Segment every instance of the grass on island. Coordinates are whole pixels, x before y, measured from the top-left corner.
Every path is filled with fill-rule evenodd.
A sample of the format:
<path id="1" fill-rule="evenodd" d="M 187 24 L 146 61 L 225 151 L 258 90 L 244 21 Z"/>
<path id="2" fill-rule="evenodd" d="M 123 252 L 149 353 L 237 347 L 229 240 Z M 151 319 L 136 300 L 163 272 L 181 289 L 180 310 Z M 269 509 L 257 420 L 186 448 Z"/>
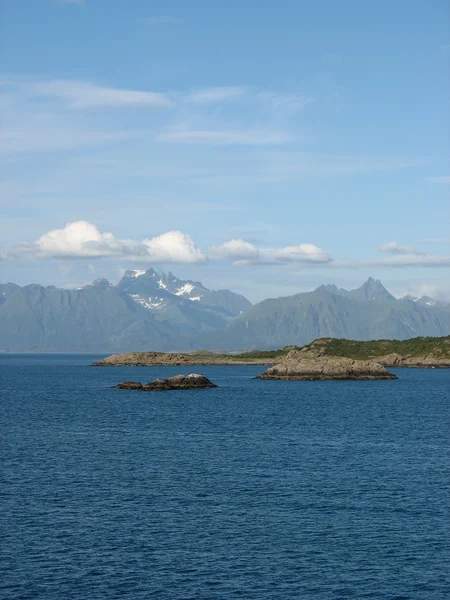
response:
<path id="1" fill-rule="evenodd" d="M 310 351 L 312 355 L 317 354 L 328 356 L 334 356 L 350 358 L 356 360 L 366 360 L 390 354 L 397 354 L 402 356 L 427 357 L 450 360 L 450 336 L 444 337 L 421 337 L 404 340 L 386 340 L 358 341 L 341 338 L 320 338 L 302 347 L 291 345 L 275 350 L 253 350 L 236 354 L 220 353 L 208 350 L 199 350 L 181 354 L 188 358 L 199 359 L 196 364 L 201 364 L 202 357 L 208 360 L 208 364 L 213 364 L 215 360 L 230 363 L 262 364 L 266 361 L 272 361 L 287 354 L 292 349 Z M 144 352 L 132 353 L 138 359 L 145 360 L 148 353 Z M 150 354 L 165 356 L 166 352 L 153 352 Z"/>
<path id="2" fill-rule="evenodd" d="M 421 337 L 404 340 L 385 340 L 358 341 L 341 338 L 322 338 L 302 347 L 313 351 L 321 347 L 325 349 L 324 354 L 330 356 L 337 356 L 363 360 L 394 353 L 399 355 L 428 356 L 445 359 L 450 357 L 450 336 L 444 337 Z M 297 346 L 291 345 L 278 350 L 254 350 L 237 354 L 220 354 L 205 350 L 201 350 L 193 353 L 194 356 L 204 356 L 239 361 L 259 361 L 285 356 L 291 349 L 301 349 Z"/>
<path id="3" fill-rule="evenodd" d="M 286 348 L 274 350 L 254 350 L 246 352 L 233 354 L 223 354 L 205 350 L 200 350 L 189 353 L 189 356 L 198 357 L 205 357 L 218 359 L 235 360 L 236 362 L 247 361 L 254 361 L 256 362 L 274 358 L 287 354 L 290 350 L 298 348 L 297 346 L 286 346 Z"/>
<path id="4" fill-rule="evenodd" d="M 444 359 L 450 358 L 450 336 L 444 337 L 421 337 L 404 340 L 385 340 L 358 341 L 341 338 L 320 338 L 302 348 L 314 350 L 324 347 L 324 354 L 328 356 L 336 356 L 362 360 L 366 360 L 371 358 L 395 353 L 403 356 L 407 355 L 418 356 L 431 356 Z M 200 350 L 189 354 L 196 357 L 203 356 L 211 358 L 232 360 L 237 361 L 256 362 L 284 356 L 292 349 L 301 349 L 297 346 L 292 345 L 276 350 L 256 350 L 235 354 L 221 354 L 206 350 Z"/>
<path id="5" fill-rule="evenodd" d="M 391 354 L 418 356 L 430 356 L 443 359 L 450 359 L 450 336 L 444 337 L 421 337 L 404 340 L 382 340 L 358 341 L 341 338 L 326 338 L 318 339 L 302 348 L 314 351 L 324 347 L 324 354 L 328 356 L 336 356 L 354 359 L 365 360 L 380 356 Z M 203 350 L 192 353 L 193 356 L 207 356 L 212 358 L 251 362 L 256 362 L 284 356 L 292 349 L 301 349 L 297 346 L 291 345 L 278 350 L 254 350 L 237 354 L 221 354 Z"/>
<path id="6" fill-rule="evenodd" d="M 326 344 L 325 355 L 346 357 L 354 359 L 368 359 L 393 353 L 401 355 L 424 356 L 432 356 L 436 358 L 450 358 L 450 336 L 444 337 L 419 337 L 401 341 L 397 340 L 388 340 L 356 341 L 344 339 L 332 339 Z"/>

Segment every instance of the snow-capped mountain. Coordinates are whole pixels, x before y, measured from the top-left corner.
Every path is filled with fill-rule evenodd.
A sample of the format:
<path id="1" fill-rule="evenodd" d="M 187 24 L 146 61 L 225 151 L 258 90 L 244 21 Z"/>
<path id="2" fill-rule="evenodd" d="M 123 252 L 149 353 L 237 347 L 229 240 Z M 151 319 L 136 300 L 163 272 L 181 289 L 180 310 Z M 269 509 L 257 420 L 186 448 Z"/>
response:
<path id="1" fill-rule="evenodd" d="M 241 350 L 255 348 L 277 348 L 292 344 L 304 345 L 319 337 L 340 337 L 357 340 L 378 339 L 405 339 L 421 336 L 444 336 L 450 334 L 450 305 L 428 297 L 395 299 L 380 283 L 371 278 L 359 288 L 349 291 L 328 285 L 321 286 L 314 291 L 263 301 L 253 306 L 244 297 L 227 290 L 212 291 L 199 282 L 179 279 L 171 273 L 165 274 L 149 269 L 145 271 L 127 271 L 116 287 L 103 278 L 76 289 L 59 289 L 53 286 L 0 284 L 0 352 L 118 352 L 146 350 L 182 351 L 204 348 L 215 350 Z"/>
<path id="2" fill-rule="evenodd" d="M 435 300 L 429 296 L 425 295 L 420 297 L 416 297 L 411 295 L 406 295 L 399 299 L 402 300 L 407 300 L 416 303 L 420 305 L 431 307 L 438 306 L 445 306 L 447 303 L 440 301 Z"/>
<path id="3" fill-rule="evenodd" d="M 232 317 L 247 312 L 253 305 L 244 297 L 228 290 L 211 291 L 200 282 L 179 279 L 170 272 L 168 274 L 158 273 L 152 268 L 145 271 L 140 270 L 126 271 L 118 285 L 118 289 L 130 295 L 135 301 L 149 310 L 161 311 L 170 306 L 183 306 L 185 301 L 200 305 L 204 309 L 219 313 L 223 318 Z"/>

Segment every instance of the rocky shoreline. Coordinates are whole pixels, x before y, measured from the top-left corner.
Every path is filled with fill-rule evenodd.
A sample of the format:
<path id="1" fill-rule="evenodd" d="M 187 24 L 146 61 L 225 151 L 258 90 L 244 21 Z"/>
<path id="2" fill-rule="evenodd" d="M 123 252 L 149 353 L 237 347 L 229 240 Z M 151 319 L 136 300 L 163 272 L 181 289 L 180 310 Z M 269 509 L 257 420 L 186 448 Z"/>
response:
<path id="1" fill-rule="evenodd" d="M 395 354 L 384 356 L 379 356 L 374 359 L 380 364 L 386 367 L 407 368 L 442 368 L 440 369 L 450 368 L 450 359 L 441 359 L 434 357 L 417 357 L 409 355 L 403 356 Z"/>
<path id="2" fill-rule="evenodd" d="M 183 366 L 246 365 L 267 366 L 273 364 L 277 360 L 268 358 L 254 359 L 235 359 L 231 356 L 210 354 L 204 355 L 173 353 L 145 352 L 135 352 L 122 354 L 112 355 L 93 363 L 92 366 L 108 367 L 123 366 Z"/>
<path id="3" fill-rule="evenodd" d="M 135 352 L 111 355 L 101 360 L 94 362 L 93 366 L 111 367 L 120 366 L 209 366 L 241 365 L 271 366 L 276 364 L 294 350 L 302 353 L 303 358 L 316 359 L 325 357 L 367 361 L 380 364 L 385 367 L 406 368 L 450 368 L 450 336 L 443 338 L 417 338 L 401 341 L 389 340 L 360 341 L 331 338 L 322 338 L 302 347 L 290 346 L 274 351 L 255 351 L 238 354 L 220 354 L 212 352 L 175 353 L 153 352 Z"/>

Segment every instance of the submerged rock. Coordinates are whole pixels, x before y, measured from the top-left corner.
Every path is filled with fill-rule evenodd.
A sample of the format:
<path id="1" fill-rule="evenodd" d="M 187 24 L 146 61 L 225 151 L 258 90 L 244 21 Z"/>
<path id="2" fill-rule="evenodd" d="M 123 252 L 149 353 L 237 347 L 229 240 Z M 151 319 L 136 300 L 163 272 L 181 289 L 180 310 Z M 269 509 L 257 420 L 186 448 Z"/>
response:
<path id="1" fill-rule="evenodd" d="M 275 365 L 257 377 L 259 379 L 281 379 L 304 380 L 326 380 L 331 379 L 348 380 L 397 379 L 397 376 L 387 371 L 381 364 L 370 361 L 364 361 L 338 357 L 321 356 L 313 358 L 306 358 L 302 352 L 297 350 L 292 350 Z"/>
<path id="2" fill-rule="evenodd" d="M 165 379 L 156 379 L 153 381 L 146 384 L 143 384 L 139 382 L 124 382 L 117 385 L 116 387 L 120 389 L 137 390 L 145 391 L 158 390 L 194 389 L 201 388 L 213 388 L 218 386 L 212 382 L 201 374 L 192 373 L 187 375 L 181 374 Z"/>

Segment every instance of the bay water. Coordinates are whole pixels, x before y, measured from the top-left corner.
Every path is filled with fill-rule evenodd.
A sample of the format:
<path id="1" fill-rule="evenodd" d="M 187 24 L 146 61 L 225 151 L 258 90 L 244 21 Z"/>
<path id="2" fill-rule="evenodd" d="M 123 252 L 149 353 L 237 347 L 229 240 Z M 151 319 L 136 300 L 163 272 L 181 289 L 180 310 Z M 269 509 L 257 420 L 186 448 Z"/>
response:
<path id="1" fill-rule="evenodd" d="M 1 355 L 0 360 L 0 500 L 0 598 L 7 600 L 157 599 L 166 600 L 260 600 L 327 599 L 434 600 L 449 598 L 449 502 L 448 489 L 450 370 L 397 369 L 398 381 L 260 381 L 253 378 L 264 369 L 255 366 L 102 368 L 89 367 L 95 356 Z M 146 392 L 118 390 L 112 387 L 123 380 L 146 381 L 179 373 L 200 372 L 219 385 L 217 389 Z"/>

